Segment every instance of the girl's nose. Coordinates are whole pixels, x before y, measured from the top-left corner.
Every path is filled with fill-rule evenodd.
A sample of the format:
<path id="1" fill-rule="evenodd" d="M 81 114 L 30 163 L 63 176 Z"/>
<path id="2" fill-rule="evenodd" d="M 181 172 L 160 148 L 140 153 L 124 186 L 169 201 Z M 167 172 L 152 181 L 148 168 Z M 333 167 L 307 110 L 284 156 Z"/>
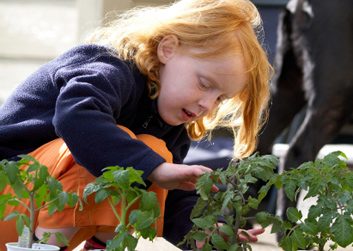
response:
<path id="1" fill-rule="evenodd" d="M 204 95 L 199 101 L 199 105 L 203 113 L 207 113 L 212 110 L 214 109 L 217 104 L 217 102 L 218 96 L 210 94 L 206 95 Z"/>

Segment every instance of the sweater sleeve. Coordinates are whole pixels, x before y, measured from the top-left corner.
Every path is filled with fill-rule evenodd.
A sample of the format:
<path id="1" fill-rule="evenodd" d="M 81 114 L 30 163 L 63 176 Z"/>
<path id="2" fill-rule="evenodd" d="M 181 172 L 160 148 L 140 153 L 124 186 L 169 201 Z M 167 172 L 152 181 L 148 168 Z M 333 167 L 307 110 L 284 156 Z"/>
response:
<path id="1" fill-rule="evenodd" d="M 76 162 L 88 169 L 93 175 L 98 176 L 101 174 L 102 168 L 113 165 L 119 165 L 125 167 L 131 166 L 137 169 L 144 171 L 143 178 L 146 179 L 153 170 L 165 160 L 140 141 L 132 139 L 129 135 L 117 127 L 118 119 L 122 111 L 129 102 L 136 102 L 137 96 L 136 84 L 133 75 L 127 65 L 121 61 L 109 62 L 96 60 L 93 62 L 89 62 L 60 68 L 56 73 L 55 77 L 57 81 L 62 83 L 59 95 L 56 102 L 55 113 L 53 120 L 53 124 L 58 135 L 63 138 L 75 158 Z"/>

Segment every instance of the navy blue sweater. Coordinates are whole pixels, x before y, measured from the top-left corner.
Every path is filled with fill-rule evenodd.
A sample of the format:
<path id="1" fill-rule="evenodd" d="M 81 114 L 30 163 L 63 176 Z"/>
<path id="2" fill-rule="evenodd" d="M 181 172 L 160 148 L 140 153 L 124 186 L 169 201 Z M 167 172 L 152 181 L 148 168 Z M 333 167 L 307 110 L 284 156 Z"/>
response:
<path id="1" fill-rule="evenodd" d="M 173 154 L 174 162 L 181 163 L 186 154 L 190 143 L 184 126 L 171 127 L 159 117 L 156 107 L 156 101 L 150 99 L 147 92 L 146 77 L 140 74 L 133 64 L 120 60 L 104 47 L 93 45 L 84 45 L 73 49 L 43 66 L 23 82 L 0 108 L 0 159 L 10 158 L 19 154 L 28 153 L 45 143 L 59 137 L 63 138 L 77 162 L 86 168 L 95 176 L 100 176 L 102 168 L 112 165 L 131 166 L 144 171 L 144 179 L 159 165 L 164 162 L 162 158 L 138 140 L 133 140 L 124 132 L 115 125 L 120 124 L 129 128 L 136 134 L 145 133 L 153 135 L 164 140 L 168 148 Z"/>
<path id="2" fill-rule="evenodd" d="M 100 176 L 102 168 L 112 165 L 131 166 L 144 171 L 144 179 L 159 165 L 165 161 L 140 141 L 133 140 L 124 132 L 115 126 L 119 123 L 129 128 L 136 134 L 144 133 L 153 135 L 164 140 L 172 153 L 175 163 L 181 163 L 188 151 L 190 142 L 184 126 L 173 127 L 166 124 L 159 116 L 156 107 L 156 101 L 149 99 L 146 84 L 147 78 L 140 74 L 134 65 L 120 60 L 104 47 L 93 45 L 84 45 L 73 49 L 43 66 L 26 79 L 14 92 L 0 108 L 0 160 L 6 158 L 13 158 L 20 154 L 28 153 L 42 145 L 58 137 L 63 138 L 77 162 L 86 168 L 95 176 Z M 165 238 L 177 244 L 192 226 L 189 216 L 197 197 L 193 193 L 176 190 L 169 193 L 166 205 Z"/>

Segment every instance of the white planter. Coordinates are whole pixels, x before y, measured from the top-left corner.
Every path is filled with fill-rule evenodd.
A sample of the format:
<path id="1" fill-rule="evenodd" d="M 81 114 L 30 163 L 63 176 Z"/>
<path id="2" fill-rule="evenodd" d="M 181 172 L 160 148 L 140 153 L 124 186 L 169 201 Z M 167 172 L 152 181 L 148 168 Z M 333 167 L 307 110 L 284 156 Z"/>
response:
<path id="1" fill-rule="evenodd" d="M 44 244 L 34 243 L 32 246 L 32 248 L 18 247 L 17 242 L 13 242 L 9 243 L 6 243 L 7 251 L 24 251 L 37 250 L 54 251 L 58 251 L 60 248 L 56 246 L 52 245 Z"/>

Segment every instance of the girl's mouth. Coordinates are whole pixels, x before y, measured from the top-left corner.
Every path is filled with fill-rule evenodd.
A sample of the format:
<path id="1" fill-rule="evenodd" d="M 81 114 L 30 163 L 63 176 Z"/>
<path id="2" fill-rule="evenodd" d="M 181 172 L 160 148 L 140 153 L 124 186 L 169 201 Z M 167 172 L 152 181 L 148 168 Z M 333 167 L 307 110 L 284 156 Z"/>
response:
<path id="1" fill-rule="evenodd" d="M 196 114 L 193 113 L 183 108 L 182 110 L 184 115 L 186 115 L 184 117 L 188 120 L 192 119 L 196 117 Z"/>

